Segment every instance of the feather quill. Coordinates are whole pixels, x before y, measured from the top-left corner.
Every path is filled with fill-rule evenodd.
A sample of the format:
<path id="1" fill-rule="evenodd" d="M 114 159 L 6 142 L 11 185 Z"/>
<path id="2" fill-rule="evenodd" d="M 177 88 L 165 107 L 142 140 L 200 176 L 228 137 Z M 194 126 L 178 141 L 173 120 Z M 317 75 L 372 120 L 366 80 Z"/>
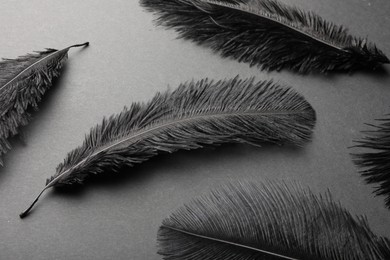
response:
<path id="1" fill-rule="evenodd" d="M 18 133 L 20 127 L 26 125 L 30 119 L 30 114 L 27 110 L 31 108 L 37 109 L 44 93 L 51 87 L 53 79 L 59 76 L 62 67 L 67 58 L 68 50 L 73 47 L 87 46 L 88 42 L 83 44 L 74 45 L 61 50 L 50 49 L 32 54 L 28 54 L 15 59 L 4 59 L 0 63 L 0 165 L 3 165 L 1 156 L 7 152 L 11 147 L 8 139 Z"/>
<path id="2" fill-rule="evenodd" d="M 141 5 L 150 11 L 157 13 L 158 17 L 157 23 L 176 30 L 181 37 L 209 47 L 224 57 L 228 57 L 268 70 L 274 70 L 289 69 L 300 73 L 317 72 L 342 71 L 352 72 L 359 69 L 374 68 L 384 63 L 389 63 L 389 59 L 376 46 L 365 39 L 351 36 L 345 28 L 326 21 L 319 16 L 311 12 L 306 12 L 294 7 L 290 7 L 273 0 L 141 0 Z"/>
<path id="3" fill-rule="evenodd" d="M 26 216 L 41 194 L 49 188 L 57 186 L 81 183 L 89 176 L 107 171 L 114 172 L 124 166 L 131 166 L 145 161 L 162 152 L 174 152 L 178 150 L 188 150 L 230 142 L 245 143 L 255 145 L 260 145 L 264 142 L 279 144 L 291 144 L 301 146 L 310 139 L 315 122 L 315 112 L 308 102 L 300 95 L 288 88 L 282 87 L 270 81 L 254 82 L 254 78 L 242 80 L 237 77 L 232 79 L 215 82 L 206 79 L 195 82 L 182 84 L 173 92 L 158 93 L 152 100 L 145 104 L 133 103 L 130 108 L 125 108 L 120 114 L 104 119 L 102 123 L 96 126 L 86 138 L 83 145 L 70 152 L 64 161 L 58 167 L 55 175 L 48 179 L 45 187 L 34 202 L 20 217 Z"/>
<path id="4" fill-rule="evenodd" d="M 295 260 L 381 260 L 390 259 L 390 241 L 386 238 L 377 236 L 371 231 L 365 218 L 360 216 L 355 218 L 346 210 L 333 200 L 329 192 L 319 196 L 297 184 L 273 182 L 260 183 L 248 182 L 236 182 L 215 190 L 209 195 L 198 198 L 175 211 L 171 216 L 164 220 L 158 232 L 159 252 L 165 259 L 188 260 L 192 259 L 203 260 L 209 259 L 214 260 L 284 259 Z"/>
<path id="5" fill-rule="evenodd" d="M 367 136 L 356 142 L 355 148 L 361 148 L 365 149 L 359 153 L 352 154 L 355 164 L 361 168 L 362 168 L 361 173 L 368 184 L 376 184 L 377 186 L 375 190 L 376 195 L 385 196 L 385 204 L 390 210 L 390 118 L 378 120 L 381 124 L 377 125 L 369 125 L 373 129 L 365 132 Z"/>

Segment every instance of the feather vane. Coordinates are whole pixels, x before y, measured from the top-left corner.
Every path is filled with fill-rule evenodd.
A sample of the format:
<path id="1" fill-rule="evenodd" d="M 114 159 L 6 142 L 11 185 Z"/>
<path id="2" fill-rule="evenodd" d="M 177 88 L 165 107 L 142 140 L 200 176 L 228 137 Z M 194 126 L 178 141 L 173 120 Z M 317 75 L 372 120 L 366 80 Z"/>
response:
<path id="1" fill-rule="evenodd" d="M 274 70 L 289 69 L 301 73 L 339 71 L 353 71 L 365 68 L 375 68 L 384 63 L 389 63 L 389 59 L 373 43 L 369 43 L 366 39 L 355 37 L 349 34 L 347 29 L 329 22 L 312 12 L 306 12 L 294 7 L 288 6 L 274 0 L 141 0 L 141 5 L 158 15 L 157 23 L 176 30 L 182 38 L 191 40 L 199 44 L 209 47 L 224 57 L 229 57 L 266 70 Z"/>
<path id="2" fill-rule="evenodd" d="M 48 179 L 43 191 L 51 187 L 82 183 L 89 176 L 107 171 L 113 172 L 125 166 L 130 166 L 143 162 L 156 155 L 163 152 L 171 153 L 180 150 L 188 150 L 226 143 L 245 143 L 255 145 L 260 145 L 264 142 L 279 144 L 290 144 L 300 146 L 310 140 L 315 121 L 315 112 L 308 102 L 300 95 L 288 88 L 282 87 L 270 81 L 254 82 L 254 78 L 242 80 L 237 77 L 229 80 L 211 81 L 206 79 L 195 82 L 181 84 L 178 89 L 172 92 L 158 93 L 152 100 L 145 104 L 133 103 L 130 108 L 125 108 L 120 114 L 105 118 L 101 124 L 94 127 L 84 141 L 83 145 L 70 152 L 64 161 L 58 167 L 55 175 Z M 21 216 L 26 216 L 26 211 Z"/>
<path id="3" fill-rule="evenodd" d="M 27 110 L 30 108 L 37 109 L 44 93 L 51 87 L 53 79 L 59 76 L 62 67 L 67 58 L 68 50 L 73 47 L 86 46 L 88 43 L 78 45 L 74 45 L 62 50 L 49 49 L 33 54 L 28 54 L 15 59 L 4 59 L 0 63 L 0 166 L 2 163 L 1 156 L 7 152 L 11 147 L 8 139 L 18 133 L 20 127 L 26 125 L 30 119 L 30 114 Z"/>
<path id="4" fill-rule="evenodd" d="M 281 259 L 298 260 L 310 259 L 325 260 L 386 260 L 390 255 L 390 241 L 386 238 L 377 236 L 371 231 L 365 218 L 361 217 L 355 218 L 346 210 L 333 200 L 329 192 L 324 195 L 317 196 L 308 189 L 304 189 L 300 185 L 274 182 L 259 183 L 249 182 L 236 182 L 215 190 L 208 195 L 194 200 L 175 211 L 171 216 L 164 220 L 158 232 L 159 252 L 166 259 L 188 260 L 193 259 L 204 260 L 208 259 L 217 260 Z"/>
<path id="5" fill-rule="evenodd" d="M 378 120 L 381 124 L 377 125 L 370 125 L 373 129 L 364 132 L 367 136 L 356 142 L 355 148 L 362 148 L 364 151 L 352 154 L 355 164 L 361 168 L 361 173 L 367 183 L 376 185 L 375 194 L 381 196 L 385 196 L 385 204 L 390 210 L 390 118 Z"/>

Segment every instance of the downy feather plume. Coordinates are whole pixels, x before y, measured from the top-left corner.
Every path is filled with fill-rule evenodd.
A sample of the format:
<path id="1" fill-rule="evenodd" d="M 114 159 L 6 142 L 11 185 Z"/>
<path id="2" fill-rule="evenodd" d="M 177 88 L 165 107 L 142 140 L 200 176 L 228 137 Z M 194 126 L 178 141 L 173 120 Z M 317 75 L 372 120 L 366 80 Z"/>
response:
<path id="1" fill-rule="evenodd" d="M 252 259 L 327 260 L 383 260 L 390 259 L 390 241 L 386 238 L 377 236 L 371 231 L 365 218 L 360 216 L 355 218 L 345 209 L 333 200 L 329 192 L 319 196 L 297 184 L 273 182 L 262 183 L 246 182 L 236 182 L 215 190 L 209 195 L 198 198 L 177 210 L 168 218 L 164 220 L 158 232 L 159 252 L 165 259 L 186 260 L 248 260 Z"/>
<path id="2" fill-rule="evenodd" d="M 378 125 L 370 125 L 373 130 L 365 131 L 364 132 L 367 136 L 356 142 L 355 148 L 361 148 L 365 149 L 359 153 L 352 154 L 355 164 L 362 168 L 361 174 L 369 184 L 376 184 L 377 186 L 375 192 L 378 195 L 382 195 L 386 197 L 385 200 L 386 205 L 390 210 L 390 118 L 379 120 L 382 123 Z"/>
<path id="3" fill-rule="evenodd" d="M 82 182 L 89 176 L 107 171 L 114 172 L 123 167 L 141 163 L 162 152 L 172 153 L 178 150 L 188 150 L 231 142 L 259 145 L 264 142 L 279 144 L 286 143 L 301 146 L 310 139 L 315 122 L 315 112 L 308 102 L 300 95 L 288 88 L 281 87 L 270 81 L 256 82 L 252 79 L 242 79 L 237 78 L 215 82 L 206 79 L 195 82 L 182 84 L 173 92 L 158 93 L 152 100 L 146 103 L 133 103 L 129 108 L 125 108 L 120 114 L 105 118 L 101 124 L 96 126 L 86 138 L 83 145 L 70 152 L 64 162 L 58 166 L 56 174 L 47 180 L 46 186 L 28 210 L 20 215 L 25 217 L 44 190 L 55 186 L 68 185 Z"/>
<path id="4" fill-rule="evenodd" d="M 299 9 L 287 6 L 274 0 L 140 0 L 142 6 L 158 15 L 157 23 L 176 30 L 181 37 L 209 47 L 224 57 L 230 57 L 239 61 L 268 70 L 290 69 L 300 73 L 338 71 L 345 71 L 349 72 L 365 68 L 375 68 L 384 63 L 389 63 L 389 59 L 373 44 L 364 39 L 351 36 L 345 28 L 326 21 L 319 16 L 311 12 L 305 12 Z"/>
<path id="5" fill-rule="evenodd" d="M 11 147 L 8 139 L 18 133 L 19 127 L 27 124 L 30 119 L 30 114 L 26 111 L 30 108 L 37 109 L 39 102 L 46 91 L 51 87 L 53 79 L 59 76 L 63 65 L 67 58 L 68 50 L 73 47 L 87 46 L 88 43 L 78 45 L 74 45 L 62 50 L 49 49 L 33 54 L 28 54 L 15 59 L 4 59 L 0 63 L 0 165 L 3 165 L 1 158 Z"/>

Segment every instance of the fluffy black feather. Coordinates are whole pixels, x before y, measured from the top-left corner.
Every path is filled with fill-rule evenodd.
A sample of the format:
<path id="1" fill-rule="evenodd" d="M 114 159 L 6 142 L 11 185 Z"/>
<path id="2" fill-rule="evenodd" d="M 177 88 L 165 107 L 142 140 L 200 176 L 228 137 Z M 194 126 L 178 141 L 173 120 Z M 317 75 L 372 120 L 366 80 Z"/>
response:
<path id="1" fill-rule="evenodd" d="M 297 260 L 384 260 L 390 258 L 390 242 L 387 238 L 379 237 L 371 231 L 365 218 L 361 217 L 355 218 L 345 209 L 333 201 L 329 192 L 324 195 L 318 196 L 296 184 L 277 183 L 273 182 L 265 183 L 245 183 L 233 183 L 214 191 L 209 195 L 194 200 L 176 211 L 168 218 L 164 220 L 158 232 L 159 252 L 165 259 L 188 260 L 192 259 L 203 260 L 209 259 L 214 260 L 284 259 Z"/>
<path id="2" fill-rule="evenodd" d="M 364 39 L 350 36 L 345 28 L 326 21 L 312 12 L 305 12 L 294 7 L 290 7 L 273 0 L 140 0 L 142 5 L 148 10 L 158 14 L 158 24 L 175 29 L 181 37 L 209 47 L 224 57 L 231 57 L 239 61 L 248 63 L 252 66 L 256 65 L 262 69 L 273 70 L 289 69 L 302 73 L 312 72 L 345 71 L 353 71 L 365 68 L 375 68 L 382 63 L 389 63 L 389 59 L 373 44 Z"/>
<path id="3" fill-rule="evenodd" d="M 58 166 L 56 174 L 47 181 L 45 190 L 53 186 L 68 185 L 76 183 L 81 183 L 89 176 L 107 171 L 114 172 L 124 166 L 131 166 L 145 161 L 161 152 L 167 152 L 171 153 L 183 149 L 188 150 L 230 142 L 246 143 L 256 145 L 266 142 L 278 144 L 288 143 L 300 146 L 309 140 L 315 123 L 315 113 L 310 105 L 302 96 L 287 88 L 281 87 L 271 82 L 261 82 L 255 83 L 253 79 L 242 80 L 237 77 L 233 79 L 215 82 L 206 79 L 180 85 L 178 89 L 172 92 L 159 93 L 147 104 L 134 103 L 119 114 L 103 120 L 101 124 L 92 129 L 90 134 L 86 138 L 83 145 L 69 153 L 64 162 Z M 26 212 L 20 216 L 26 216 Z"/>
<path id="4" fill-rule="evenodd" d="M 357 142 L 358 144 L 354 147 L 363 148 L 364 151 L 352 155 L 356 164 L 363 169 L 361 172 L 363 177 L 365 177 L 367 183 L 378 185 L 375 191 L 376 194 L 386 196 L 385 201 L 386 205 L 390 210 L 390 118 L 386 118 L 388 119 L 378 120 L 382 123 L 378 125 L 371 125 L 373 130 L 364 132 L 368 135 Z"/>
<path id="5" fill-rule="evenodd" d="M 59 76 L 62 67 L 67 58 L 68 50 L 73 47 L 85 46 L 89 43 L 84 44 L 71 46 L 62 50 L 49 49 L 35 54 L 28 54 L 15 59 L 4 59 L 0 63 L 0 165 L 2 165 L 1 156 L 7 152 L 11 147 L 8 138 L 18 134 L 19 127 L 27 124 L 30 118 L 30 114 L 26 110 L 32 107 L 37 110 L 38 104 L 44 93 L 51 87 L 53 79 Z"/>

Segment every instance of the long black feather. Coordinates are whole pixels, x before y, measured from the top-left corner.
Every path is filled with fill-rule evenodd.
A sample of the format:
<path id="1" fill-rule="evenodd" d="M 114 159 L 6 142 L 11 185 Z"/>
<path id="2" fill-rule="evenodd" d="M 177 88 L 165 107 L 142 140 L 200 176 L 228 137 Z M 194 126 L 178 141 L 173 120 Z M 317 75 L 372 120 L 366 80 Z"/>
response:
<path id="1" fill-rule="evenodd" d="M 355 164 L 362 168 L 361 174 L 369 184 L 376 184 L 377 186 L 375 192 L 376 194 L 385 196 L 385 204 L 390 210 L 390 118 L 379 120 L 382 123 L 378 125 L 370 125 L 372 130 L 363 132 L 367 134 L 367 136 L 357 141 L 356 147 L 365 149 L 359 153 L 352 154 Z"/>
<path id="2" fill-rule="evenodd" d="M 389 59 L 373 44 L 364 39 L 351 36 L 345 28 L 326 21 L 319 16 L 311 12 L 305 12 L 299 9 L 287 6 L 274 0 L 140 0 L 142 6 L 158 14 L 158 24 L 175 29 L 181 37 L 209 47 L 224 57 L 230 57 L 242 62 L 248 63 L 252 66 L 256 65 L 262 69 L 273 70 L 289 69 L 302 73 L 314 72 L 345 71 L 349 72 L 365 68 L 375 68 L 382 63 L 389 63 Z"/>
<path id="3" fill-rule="evenodd" d="M 273 182 L 263 183 L 243 182 L 230 184 L 214 191 L 209 195 L 196 199 L 175 211 L 170 217 L 164 220 L 158 232 L 159 252 L 165 259 L 188 260 L 248 260 L 252 259 L 327 260 L 383 260 L 390 259 L 390 241 L 386 238 L 377 236 L 371 231 L 365 218 L 360 216 L 355 218 L 346 210 L 333 200 L 329 192 L 324 195 L 317 196 L 308 189 L 295 184 L 290 184 Z"/>
<path id="4" fill-rule="evenodd" d="M 81 183 L 89 176 L 107 171 L 115 172 L 125 165 L 130 166 L 145 161 L 161 152 L 167 152 L 171 153 L 181 149 L 188 150 L 230 142 L 244 143 L 258 145 L 264 142 L 279 144 L 289 143 L 300 146 L 309 140 L 315 123 L 315 113 L 310 105 L 302 96 L 287 88 L 281 87 L 269 81 L 255 83 L 253 79 L 242 80 L 237 77 L 233 79 L 215 82 L 206 79 L 180 85 L 178 89 L 172 92 L 159 93 L 147 104 L 134 103 L 119 114 L 103 120 L 101 124 L 92 129 L 90 134 L 86 138 L 83 145 L 69 153 L 64 162 L 58 166 L 56 174 L 48 179 L 45 187 L 33 204 L 21 217 L 25 216 L 45 189 L 56 186 Z"/>
<path id="5" fill-rule="evenodd" d="M 26 111 L 30 108 L 38 109 L 38 103 L 42 98 L 43 94 L 51 87 L 53 79 L 59 76 L 62 67 L 67 58 L 68 50 L 73 47 L 86 46 L 89 44 L 84 42 L 84 44 L 74 45 L 62 50 L 49 49 L 35 54 L 28 54 L 15 59 L 4 59 L 0 63 L 0 165 L 2 166 L 1 156 L 7 152 L 11 147 L 8 138 L 18 134 L 19 127 L 26 125 L 30 119 L 30 113 Z"/>

